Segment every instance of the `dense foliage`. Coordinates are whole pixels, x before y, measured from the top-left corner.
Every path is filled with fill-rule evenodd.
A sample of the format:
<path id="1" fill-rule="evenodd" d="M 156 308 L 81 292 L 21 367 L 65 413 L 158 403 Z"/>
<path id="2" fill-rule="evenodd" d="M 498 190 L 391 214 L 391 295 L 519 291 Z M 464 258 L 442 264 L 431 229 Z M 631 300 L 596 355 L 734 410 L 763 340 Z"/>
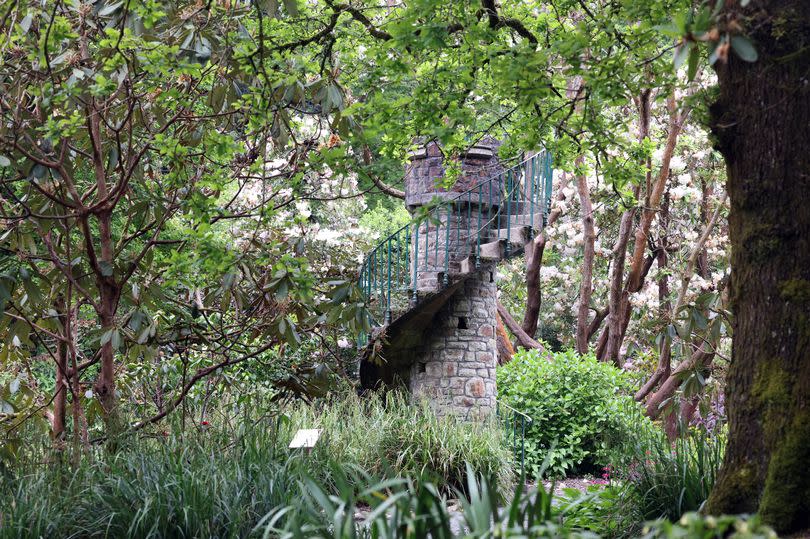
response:
<path id="1" fill-rule="evenodd" d="M 538 1 L 326 0 L 240 1 L 0 0 L 0 471 L 13 487 L 0 502 L 3 533 L 168 535 L 295 534 L 360 534 L 351 517 L 357 500 L 381 513 L 397 507 L 400 529 L 424 531 L 421 510 L 447 535 L 440 495 L 459 488 L 475 499 L 478 486 L 465 464 L 502 486 L 510 484 L 509 458 L 494 424 L 466 427 L 397 401 L 342 399 L 356 389 L 358 358 L 354 344 L 370 333 L 369 300 L 355 283 L 365 251 L 412 217 L 401 203 L 403 171 L 416 140 L 437 142 L 447 167 L 435 175 L 437 188 L 450 188 L 458 176 L 457 159 L 472 141 L 499 138 L 501 163 L 510 165 L 541 149 L 554 155 L 554 195 L 547 221 L 516 258 L 498 266 L 499 337 L 542 351 L 520 352 L 498 374 L 502 401 L 530 417 L 526 446 L 530 472 L 617 474 L 628 490 L 600 491 L 598 504 L 581 500 L 579 519 L 631 501 L 640 515 L 676 517 L 702 505 L 715 480 L 724 443 L 725 402 L 729 402 L 728 452 L 708 508 L 716 511 L 761 512 L 766 522 L 790 533 L 808 526 L 807 397 L 808 212 L 807 144 L 810 20 L 801 0 L 556 0 Z M 538 518 L 530 534 L 585 533 L 591 525 L 555 520 L 545 494 L 508 516 L 482 512 L 467 523 L 483 533 L 499 526 L 526 532 L 513 518 Z M 312 482 L 275 447 L 296 426 L 322 425 L 329 434 L 310 458 Z M 689 517 L 681 525 L 661 524 L 650 535 L 759 533 L 755 524 Z M 327 452 L 360 471 L 360 484 L 401 472 L 412 479 L 390 484 L 391 498 L 343 490 L 355 471 L 335 470 Z M 271 424 L 276 438 L 259 448 L 244 413 L 253 408 L 284 419 Z M 290 493 L 311 496 L 310 508 L 294 509 Z M 215 469 L 205 460 L 220 453 L 236 457 Z M 666 434 L 638 416 L 637 401 Z M 279 407 L 299 398 L 316 407 Z M 241 491 L 228 477 L 250 478 Z M 277 476 L 283 492 L 261 482 Z M 337 511 L 330 526 L 321 517 Z"/>
<path id="2" fill-rule="evenodd" d="M 633 399 L 623 392 L 631 387 L 627 375 L 610 364 L 599 362 L 591 355 L 581 357 L 572 351 L 549 353 L 534 350 L 517 352 L 512 361 L 498 370 L 499 397 L 510 405 L 528 414 L 533 421 L 526 427 L 526 452 L 529 469 L 536 473 L 546 460 L 549 473 L 562 477 L 570 473 L 596 472 L 611 464 L 612 449 L 620 446 L 634 436 L 635 428 L 631 420 L 636 418 Z"/>

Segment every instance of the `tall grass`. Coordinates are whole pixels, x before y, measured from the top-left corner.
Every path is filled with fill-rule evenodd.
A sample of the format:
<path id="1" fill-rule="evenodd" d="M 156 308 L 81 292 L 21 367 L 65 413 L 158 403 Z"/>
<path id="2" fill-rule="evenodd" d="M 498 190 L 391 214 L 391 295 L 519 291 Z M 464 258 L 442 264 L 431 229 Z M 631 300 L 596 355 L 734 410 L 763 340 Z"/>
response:
<path id="1" fill-rule="evenodd" d="M 219 447 L 207 440 L 205 431 L 196 436 L 170 437 L 163 440 L 142 440 L 113 455 L 101 455 L 95 460 L 86 459 L 75 469 L 61 461 L 21 470 L 6 481 L 0 493 L 0 537 L 246 537 L 261 516 L 282 504 L 291 503 L 299 492 L 298 481 L 303 468 L 300 459 L 279 459 L 276 441 L 270 432 L 255 429 L 229 448 Z"/>
<path id="2" fill-rule="evenodd" d="M 425 402 L 414 404 L 401 394 L 389 394 L 385 397 L 348 397 L 315 406 L 298 406 L 286 411 L 288 420 L 282 434 L 286 442 L 298 428 L 319 428 L 323 430 L 323 437 L 308 458 L 312 468 L 327 471 L 330 460 L 353 465 L 371 475 L 383 477 L 407 476 L 428 478 L 442 489 L 446 490 L 466 488 L 467 463 L 478 473 L 494 477 L 501 492 L 507 492 L 512 489 L 515 479 L 512 464 L 512 456 L 505 439 L 503 430 L 496 420 L 478 423 L 463 422 L 451 417 L 438 417 Z"/>
<path id="3" fill-rule="evenodd" d="M 121 440 L 116 453 L 108 454 L 99 446 L 74 466 L 70 455 L 51 452 L 45 439 L 21 452 L 15 465 L 5 468 L 0 486 L 0 538 L 35 537 L 251 537 L 264 531 L 254 529 L 262 518 L 280 508 L 301 505 L 315 485 L 331 496 L 342 495 L 348 471 L 362 480 L 352 485 L 358 496 L 367 483 L 410 477 L 412 483 L 446 494 L 466 487 L 468 461 L 475 473 L 496 477 L 505 489 L 513 484 L 509 450 L 503 445 L 498 424 L 468 424 L 436 417 L 427 407 L 409 405 L 403 397 L 391 395 L 389 399 L 352 397 L 310 405 L 301 403 L 271 417 L 251 418 L 240 411 L 238 415 L 210 414 L 204 424 L 175 417 L 156 431 Z M 312 453 L 292 452 L 286 447 L 297 428 L 322 428 L 324 436 Z M 286 525 L 287 516 L 275 522 Z"/>
<path id="4" fill-rule="evenodd" d="M 723 458 L 725 447 L 725 436 L 721 434 L 714 435 L 699 431 L 670 442 L 661 431 L 657 435 L 647 437 L 642 454 L 640 450 L 628 470 L 628 483 L 636 497 L 639 510 L 644 519 L 654 519 L 663 517 L 675 520 L 685 513 L 701 509 L 716 481 L 717 473 Z"/>

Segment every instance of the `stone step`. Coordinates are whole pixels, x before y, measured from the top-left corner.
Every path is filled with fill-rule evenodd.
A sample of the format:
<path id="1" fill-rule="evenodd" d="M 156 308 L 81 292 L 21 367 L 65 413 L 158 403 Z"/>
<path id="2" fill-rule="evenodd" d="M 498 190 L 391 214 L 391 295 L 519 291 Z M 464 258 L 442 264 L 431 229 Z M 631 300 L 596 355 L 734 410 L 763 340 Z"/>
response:
<path id="1" fill-rule="evenodd" d="M 482 243 L 480 247 L 479 255 L 482 261 L 498 261 L 504 259 L 506 256 L 506 240 L 497 240 L 492 242 Z"/>
<path id="2" fill-rule="evenodd" d="M 540 211 L 533 214 L 527 213 L 523 213 L 510 216 L 509 223 L 510 228 L 513 228 L 521 226 L 527 226 L 531 227 L 535 230 L 541 230 L 543 226 L 543 215 Z M 506 228 L 506 223 L 502 219 L 501 228 Z"/>
<path id="3" fill-rule="evenodd" d="M 503 227 L 499 229 L 494 229 L 490 231 L 490 238 L 500 240 L 504 240 L 511 244 L 519 245 L 521 248 L 531 240 L 532 236 L 532 228 L 527 225 L 520 225 L 522 226 L 508 227 Z"/>

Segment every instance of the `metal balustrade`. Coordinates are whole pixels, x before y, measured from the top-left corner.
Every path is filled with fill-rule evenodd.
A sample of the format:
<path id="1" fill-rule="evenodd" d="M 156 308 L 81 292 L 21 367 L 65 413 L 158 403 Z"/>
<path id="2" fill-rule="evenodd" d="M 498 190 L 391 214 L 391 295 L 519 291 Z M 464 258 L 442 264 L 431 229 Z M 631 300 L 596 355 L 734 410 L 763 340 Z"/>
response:
<path id="1" fill-rule="evenodd" d="M 544 150 L 462 192 L 438 193 L 431 203 L 423 207 L 413 220 L 384 239 L 366 256 L 360 270 L 359 285 L 364 294 L 372 327 L 385 325 L 419 304 L 425 297 L 446 287 L 455 279 L 479 268 L 484 261 L 509 258 L 520 253 L 528 240 L 547 223 L 551 202 L 553 172 L 550 154 Z M 359 345 L 367 343 L 367 336 L 362 336 Z"/>

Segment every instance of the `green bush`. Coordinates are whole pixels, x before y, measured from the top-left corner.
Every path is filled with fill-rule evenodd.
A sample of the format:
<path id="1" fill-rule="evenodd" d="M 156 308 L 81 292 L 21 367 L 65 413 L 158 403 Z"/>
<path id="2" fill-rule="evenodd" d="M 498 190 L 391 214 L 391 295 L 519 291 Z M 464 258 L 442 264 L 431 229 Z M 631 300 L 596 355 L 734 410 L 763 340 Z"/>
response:
<path id="1" fill-rule="evenodd" d="M 426 403 L 412 404 L 402 395 L 393 392 L 385 397 L 374 395 L 362 398 L 351 395 L 328 401 L 319 401 L 311 405 L 302 403 L 284 410 L 289 420 L 282 432 L 282 439 L 288 441 L 299 428 L 319 428 L 323 430 L 322 438 L 308 458 L 311 468 L 328 474 L 330 460 L 354 466 L 370 475 L 381 477 L 411 476 L 428 478 L 444 492 L 465 487 L 467 463 L 478 473 L 497 478 L 498 487 L 502 492 L 510 490 L 514 482 L 511 454 L 503 438 L 503 433 L 497 422 L 473 423 L 459 421 L 451 417 L 438 417 Z"/>
<path id="2" fill-rule="evenodd" d="M 512 361 L 498 370 L 499 399 L 511 406 L 529 415 L 533 421 L 526 429 L 526 459 L 528 470 L 536 474 L 547 458 L 549 473 L 554 476 L 564 476 L 571 473 L 601 473 L 603 467 L 611 463 L 611 450 L 624 444 L 632 435 L 631 412 L 635 406 L 631 396 L 625 394 L 632 389 L 625 374 L 610 364 L 598 362 L 593 355 L 580 356 L 572 351 L 554 353 L 532 350 L 517 352 Z"/>

